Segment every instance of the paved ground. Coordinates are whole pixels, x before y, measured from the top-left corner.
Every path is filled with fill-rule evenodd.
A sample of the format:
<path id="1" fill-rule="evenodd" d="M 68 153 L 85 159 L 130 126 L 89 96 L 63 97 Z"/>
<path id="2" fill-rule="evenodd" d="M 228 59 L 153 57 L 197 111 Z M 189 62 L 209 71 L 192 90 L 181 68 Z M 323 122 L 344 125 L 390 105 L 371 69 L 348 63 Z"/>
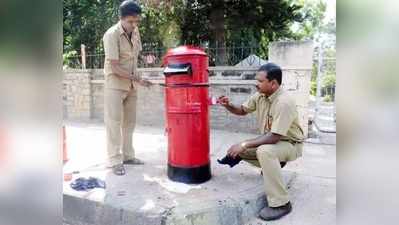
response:
<path id="1" fill-rule="evenodd" d="M 166 141 L 162 128 L 146 127 L 138 127 L 134 135 L 134 145 L 137 152 L 137 156 L 147 163 L 143 166 L 127 166 L 127 175 L 122 177 L 116 177 L 101 164 L 105 159 L 105 133 L 103 125 L 98 123 L 67 123 L 67 140 L 70 160 L 64 167 L 64 172 L 82 171 L 73 178 L 81 177 L 94 176 L 105 180 L 107 184 L 106 190 L 98 189 L 88 192 L 76 192 L 69 187 L 69 182 L 64 182 L 64 222 L 69 225 L 88 224 L 104 225 L 129 224 L 240 224 L 267 224 L 256 217 L 257 213 L 266 203 L 263 191 L 263 182 L 258 169 L 243 162 L 239 165 L 231 169 L 217 165 L 216 159 L 222 156 L 230 145 L 240 140 L 254 136 L 253 134 L 234 133 L 212 129 L 211 137 L 212 179 L 208 182 L 198 185 L 188 185 L 172 182 L 166 177 Z M 336 178 L 335 145 L 324 145 L 306 144 L 303 157 L 287 165 L 284 169 L 284 178 L 288 186 L 292 199 L 294 209 L 292 213 L 281 220 L 267 223 L 268 224 L 336 224 Z"/>

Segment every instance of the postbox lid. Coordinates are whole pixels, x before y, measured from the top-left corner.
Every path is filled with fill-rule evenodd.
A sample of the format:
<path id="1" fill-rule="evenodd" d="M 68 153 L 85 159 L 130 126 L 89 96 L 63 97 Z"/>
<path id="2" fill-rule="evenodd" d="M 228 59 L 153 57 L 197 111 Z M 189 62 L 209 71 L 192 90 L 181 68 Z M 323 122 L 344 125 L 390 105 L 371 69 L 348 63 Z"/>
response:
<path id="1" fill-rule="evenodd" d="M 193 46 L 189 46 L 185 45 L 187 46 L 181 46 L 171 49 L 170 48 L 165 56 L 166 57 L 183 55 L 202 55 L 206 56 L 206 53 L 201 48 Z"/>

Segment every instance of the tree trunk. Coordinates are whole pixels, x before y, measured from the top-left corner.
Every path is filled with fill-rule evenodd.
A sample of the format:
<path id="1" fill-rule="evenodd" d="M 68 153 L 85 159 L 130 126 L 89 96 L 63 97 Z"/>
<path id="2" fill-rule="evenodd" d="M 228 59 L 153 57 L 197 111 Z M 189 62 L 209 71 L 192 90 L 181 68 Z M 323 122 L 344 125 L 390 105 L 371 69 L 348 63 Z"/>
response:
<path id="1" fill-rule="evenodd" d="M 227 65 L 227 56 L 225 39 L 224 18 L 224 2 L 219 0 L 218 1 L 214 1 L 211 11 L 210 16 L 210 28 L 212 36 L 212 38 L 215 42 L 215 57 L 216 59 L 215 64 L 218 65 Z"/>

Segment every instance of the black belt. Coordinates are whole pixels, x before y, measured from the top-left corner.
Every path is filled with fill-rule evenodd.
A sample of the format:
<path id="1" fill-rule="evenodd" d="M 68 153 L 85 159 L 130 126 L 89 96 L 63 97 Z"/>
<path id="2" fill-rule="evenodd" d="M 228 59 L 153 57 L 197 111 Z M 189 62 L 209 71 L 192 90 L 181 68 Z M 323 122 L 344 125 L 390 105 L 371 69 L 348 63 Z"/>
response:
<path id="1" fill-rule="evenodd" d="M 282 141 L 286 141 L 292 144 L 292 145 L 301 144 L 303 143 L 299 141 L 289 140 L 284 140 Z"/>

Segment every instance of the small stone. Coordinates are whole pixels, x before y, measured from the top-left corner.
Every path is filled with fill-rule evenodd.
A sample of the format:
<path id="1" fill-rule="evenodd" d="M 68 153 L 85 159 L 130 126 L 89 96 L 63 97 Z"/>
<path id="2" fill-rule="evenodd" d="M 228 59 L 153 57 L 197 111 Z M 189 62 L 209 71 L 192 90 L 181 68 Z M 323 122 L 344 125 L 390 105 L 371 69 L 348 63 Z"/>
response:
<path id="1" fill-rule="evenodd" d="M 126 195 L 126 191 L 118 191 L 117 194 L 119 196 L 125 196 Z"/>
<path id="2" fill-rule="evenodd" d="M 72 173 L 65 173 L 64 176 L 64 181 L 71 181 L 73 177 Z"/>

